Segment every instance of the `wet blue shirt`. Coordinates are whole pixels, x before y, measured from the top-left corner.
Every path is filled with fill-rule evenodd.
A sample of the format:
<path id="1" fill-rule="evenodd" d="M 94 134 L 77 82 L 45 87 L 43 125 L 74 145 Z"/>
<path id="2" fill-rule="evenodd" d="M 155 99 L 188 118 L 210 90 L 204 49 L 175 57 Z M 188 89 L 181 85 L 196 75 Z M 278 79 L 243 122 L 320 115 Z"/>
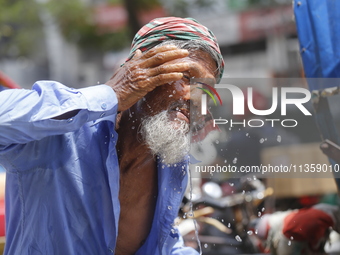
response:
<path id="1" fill-rule="evenodd" d="M 6 170 L 6 241 L 5 254 L 39 254 L 88 255 L 114 254 L 117 239 L 120 208 L 118 197 L 119 189 L 119 168 L 115 145 L 118 138 L 114 128 L 117 109 L 117 99 L 115 93 L 109 86 L 101 85 L 75 90 L 56 82 L 42 81 L 35 83 L 32 90 L 7 90 L 0 93 L 0 162 Z M 170 167 L 158 163 L 158 198 L 151 231 L 146 241 L 136 254 L 140 255 L 181 254 L 198 254 L 193 249 L 182 247 L 182 241 L 173 224 L 187 184 L 187 163 L 183 162 Z M 80 110 L 77 115 L 69 119 L 61 120 L 51 119 L 73 110 Z"/>

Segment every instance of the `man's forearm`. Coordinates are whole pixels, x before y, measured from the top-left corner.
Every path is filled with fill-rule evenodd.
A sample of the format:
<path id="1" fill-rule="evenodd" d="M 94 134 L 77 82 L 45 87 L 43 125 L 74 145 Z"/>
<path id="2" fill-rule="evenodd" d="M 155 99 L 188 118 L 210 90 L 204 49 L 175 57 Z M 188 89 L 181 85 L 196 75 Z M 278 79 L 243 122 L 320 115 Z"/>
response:
<path id="1" fill-rule="evenodd" d="M 112 121 L 114 122 L 117 109 L 117 99 L 113 90 L 109 87 L 105 85 L 100 85 L 77 90 L 69 88 L 59 83 L 50 81 L 44 81 L 35 83 L 32 90 L 8 90 L 0 93 L 0 145 L 4 146 L 12 144 L 23 144 L 35 140 L 39 140 L 47 136 L 61 134 L 79 129 L 83 125 L 87 122 L 103 118 L 103 117 L 112 116 Z"/>

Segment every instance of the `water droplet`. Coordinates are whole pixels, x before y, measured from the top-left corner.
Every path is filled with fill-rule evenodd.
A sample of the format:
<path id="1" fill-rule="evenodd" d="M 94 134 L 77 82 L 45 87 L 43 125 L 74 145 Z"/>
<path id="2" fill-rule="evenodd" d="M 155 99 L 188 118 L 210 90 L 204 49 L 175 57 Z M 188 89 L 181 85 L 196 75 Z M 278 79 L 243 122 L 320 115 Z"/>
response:
<path id="1" fill-rule="evenodd" d="M 130 127 L 133 129 L 135 129 L 135 126 Z"/>
<path id="2" fill-rule="evenodd" d="M 224 163 L 227 163 L 227 160 L 224 160 Z"/>
<path id="3" fill-rule="evenodd" d="M 177 164 L 174 164 L 174 167 L 177 167 Z"/>
<path id="4" fill-rule="evenodd" d="M 218 144 L 219 144 L 219 140 L 216 140 L 215 143 Z"/>
<path id="5" fill-rule="evenodd" d="M 234 185 L 234 183 L 229 183 L 229 184 L 232 188 Z"/>
<path id="6" fill-rule="evenodd" d="M 240 236 L 238 235 L 236 235 L 235 238 L 238 242 L 242 242 L 242 240 Z"/>
<path id="7" fill-rule="evenodd" d="M 259 142 L 262 143 L 265 141 L 262 137 Z"/>
<path id="8" fill-rule="evenodd" d="M 294 240 L 294 237 L 292 236 L 291 235 L 290 240 Z"/>
<path id="9" fill-rule="evenodd" d="M 169 98 L 173 97 L 173 95 L 169 95 Z"/>
<path id="10" fill-rule="evenodd" d="M 231 226 L 230 222 L 229 224 L 228 222 L 227 227 L 230 228 Z"/>
<path id="11" fill-rule="evenodd" d="M 265 210 L 264 206 L 261 211 L 264 212 Z"/>
<path id="12" fill-rule="evenodd" d="M 224 222 L 224 219 L 221 219 L 221 222 Z"/>
<path id="13" fill-rule="evenodd" d="M 208 244 L 204 244 L 204 248 L 208 248 Z"/>
<path id="14" fill-rule="evenodd" d="M 258 212 L 258 217 L 261 217 L 262 213 L 260 212 Z"/>
<path id="15" fill-rule="evenodd" d="M 249 133 L 246 133 L 246 136 L 249 136 Z"/>
<path id="16" fill-rule="evenodd" d="M 282 138 L 279 134 L 277 137 L 277 141 L 280 143 L 282 140 Z"/>
<path id="17" fill-rule="evenodd" d="M 176 90 L 173 90 L 173 94 L 176 94 Z"/>
<path id="18" fill-rule="evenodd" d="M 258 233 L 258 229 L 256 229 L 255 232 L 256 236 Z"/>
<path id="19" fill-rule="evenodd" d="M 187 213 L 184 213 L 183 216 L 184 219 L 188 218 L 187 217 Z"/>
<path id="20" fill-rule="evenodd" d="M 100 81 L 97 81 L 98 86 L 100 83 Z"/>
<path id="21" fill-rule="evenodd" d="M 252 235 L 254 233 L 252 232 L 254 231 L 251 230 L 247 231 L 248 236 L 249 235 Z"/>
<path id="22" fill-rule="evenodd" d="M 291 241 L 289 239 L 288 244 L 288 246 L 291 246 Z"/>
<path id="23" fill-rule="evenodd" d="M 232 162 L 234 163 L 232 164 L 236 164 L 237 162 L 237 158 L 234 158 Z"/>

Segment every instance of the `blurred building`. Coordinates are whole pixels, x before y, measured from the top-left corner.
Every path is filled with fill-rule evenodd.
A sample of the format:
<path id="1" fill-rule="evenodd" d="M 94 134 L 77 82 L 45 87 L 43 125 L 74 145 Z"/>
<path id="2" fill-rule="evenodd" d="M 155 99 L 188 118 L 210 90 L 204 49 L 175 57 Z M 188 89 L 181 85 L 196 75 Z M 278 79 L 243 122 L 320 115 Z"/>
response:
<path id="1" fill-rule="evenodd" d="M 291 1 L 285 0 L 237 0 L 163 1 L 159 0 L 162 4 L 150 9 L 136 12 L 137 19 L 142 26 L 153 18 L 170 15 L 188 17 L 193 17 L 211 29 L 217 37 L 226 62 L 225 74 L 230 77 L 246 77 L 299 76 L 301 72 L 301 65 L 299 61 L 297 41 Z M 65 39 L 56 19 L 42 4 L 37 12 L 42 25 L 43 36 L 37 40 L 37 50 L 33 58 L 26 58 L 19 56 L 4 59 L 0 59 L 0 68 L 22 86 L 28 88 L 35 80 L 44 79 L 57 80 L 73 87 L 82 87 L 104 82 L 109 78 L 115 68 L 121 64 L 128 52 L 129 44 L 127 43 L 125 50 L 108 51 L 105 55 L 93 48 L 91 51 L 82 49 L 78 44 Z M 100 33 L 117 31 L 129 25 L 129 14 L 122 2 L 117 4 L 112 4 L 105 0 L 81 0 L 85 6 L 88 6 L 94 10 L 94 16 L 90 17 Z M 35 0 L 37 4 L 48 2 L 47 0 Z"/>
<path id="2" fill-rule="evenodd" d="M 299 49 L 291 1 L 282 0 L 278 1 L 223 0 L 209 1 L 212 2 L 217 2 L 208 7 L 193 9 L 190 14 L 212 30 L 220 43 L 221 49 L 226 61 L 225 72 L 226 76 L 233 77 L 270 77 L 274 76 L 293 77 L 299 77 L 301 74 L 301 64 L 298 54 Z"/>

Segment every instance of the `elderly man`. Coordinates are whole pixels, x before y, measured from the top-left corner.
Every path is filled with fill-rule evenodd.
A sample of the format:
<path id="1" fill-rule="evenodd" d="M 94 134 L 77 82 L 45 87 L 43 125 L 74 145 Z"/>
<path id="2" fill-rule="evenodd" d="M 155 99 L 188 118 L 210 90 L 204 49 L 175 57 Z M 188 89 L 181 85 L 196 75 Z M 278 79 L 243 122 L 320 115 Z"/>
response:
<path id="1" fill-rule="evenodd" d="M 189 127 L 193 125 L 194 135 L 200 136 L 206 132 L 203 117 L 196 114 L 200 108 L 200 92 L 191 85 L 190 78 L 203 78 L 212 85 L 222 76 L 223 62 L 218 45 L 212 33 L 205 27 L 193 20 L 169 17 L 153 20 L 141 29 L 134 39 L 130 56 L 127 61 L 106 84 L 80 89 L 73 89 L 53 81 L 41 81 L 34 84 L 32 90 L 13 90 L 0 92 L 0 160 L 7 172 L 6 197 L 7 242 L 4 254 L 115 254 L 120 255 L 137 254 L 141 255 L 166 254 L 197 254 L 193 249 L 182 247 L 181 238 L 173 225 L 188 180 L 186 155 L 188 151 L 190 137 L 193 133 Z M 194 123 L 189 126 L 192 117 Z"/>

